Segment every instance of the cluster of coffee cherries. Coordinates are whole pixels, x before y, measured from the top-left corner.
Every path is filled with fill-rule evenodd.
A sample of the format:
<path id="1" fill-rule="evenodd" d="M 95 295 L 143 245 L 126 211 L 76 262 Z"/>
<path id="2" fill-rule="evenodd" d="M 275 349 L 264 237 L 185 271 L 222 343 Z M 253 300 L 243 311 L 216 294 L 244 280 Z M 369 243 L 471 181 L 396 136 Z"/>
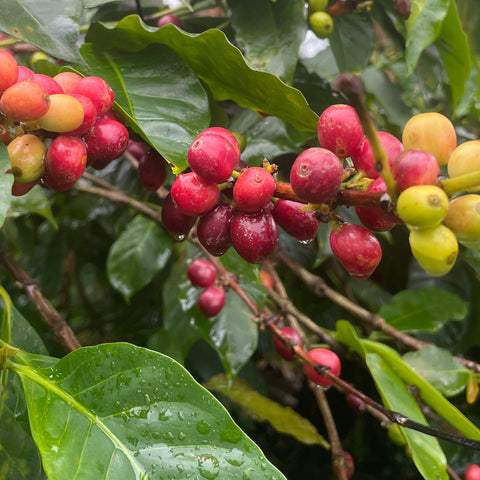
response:
<path id="1" fill-rule="evenodd" d="M 114 94 L 107 82 L 100 77 L 92 76 L 83 77 L 73 72 L 62 72 L 53 77 L 36 73 L 24 66 L 19 65 L 13 55 L 5 50 L 0 50 L 0 139 L 7 147 L 11 165 L 7 172 L 14 175 L 12 195 L 24 195 L 39 182 L 57 191 L 65 191 L 71 188 L 81 176 L 88 165 L 100 170 L 123 154 L 128 146 L 129 134 L 119 115 L 113 110 Z"/>
<path id="2" fill-rule="evenodd" d="M 215 285 L 217 278 L 217 274 L 215 266 L 209 260 L 202 258 L 197 258 L 191 262 L 187 269 L 187 275 L 192 285 L 203 289 L 198 298 L 198 307 L 203 313 L 209 317 L 215 317 L 223 308 L 226 301 L 226 295 L 224 289 L 219 286 Z"/>

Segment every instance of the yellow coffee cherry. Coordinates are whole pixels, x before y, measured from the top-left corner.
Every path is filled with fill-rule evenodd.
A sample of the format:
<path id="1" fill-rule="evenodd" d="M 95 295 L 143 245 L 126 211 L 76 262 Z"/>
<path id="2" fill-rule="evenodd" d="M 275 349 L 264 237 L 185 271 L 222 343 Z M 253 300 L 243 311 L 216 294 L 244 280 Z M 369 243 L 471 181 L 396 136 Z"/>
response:
<path id="1" fill-rule="evenodd" d="M 476 194 L 468 194 L 456 198 L 451 201 L 444 221 L 445 225 L 453 231 L 459 242 L 468 247 L 476 247 L 480 246 L 480 195 Z"/>
<path id="2" fill-rule="evenodd" d="M 468 141 L 458 146 L 452 153 L 447 165 L 449 177 L 454 178 L 467 174 L 475 172 L 480 170 L 480 140 L 471 140 L 473 141 Z M 473 188 L 469 191 L 476 191 L 480 190 L 480 187 L 476 188 Z"/>
<path id="3" fill-rule="evenodd" d="M 76 129 L 82 124 L 84 117 L 84 109 L 82 103 L 78 100 L 70 95 L 66 94 L 52 94 L 50 97 L 50 106 L 46 113 L 38 119 L 37 123 L 42 129 L 53 132 L 68 132 Z"/>
<path id="4" fill-rule="evenodd" d="M 37 136 L 30 134 L 26 134 L 15 138 L 7 147 L 11 165 L 11 169 L 6 173 L 12 173 L 18 182 L 25 183 L 36 181 L 44 174 L 45 170 L 44 160 L 47 148 L 44 142 Z"/>

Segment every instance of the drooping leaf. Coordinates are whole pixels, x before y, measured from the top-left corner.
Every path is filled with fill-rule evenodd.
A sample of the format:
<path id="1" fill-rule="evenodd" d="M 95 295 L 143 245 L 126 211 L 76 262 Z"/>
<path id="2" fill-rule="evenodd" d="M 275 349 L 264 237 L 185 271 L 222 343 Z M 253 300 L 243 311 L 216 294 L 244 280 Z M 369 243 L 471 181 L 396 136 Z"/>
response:
<path id="1" fill-rule="evenodd" d="M 453 396 L 458 394 L 464 390 L 473 372 L 466 368 L 447 351 L 436 346 L 432 345 L 423 347 L 417 351 L 411 352 L 407 352 L 402 358 L 405 363 L 413 370 L 422 377 L 426 379 L 429 383 L 445 396 Z"/>
<path id="2" fill-rule="evenodd" d="M 114 243 L 111 248 L 107 260 L 107 272 L 110 283 L 118 291 L 128 298 L 149 283 L 153 278 L 166 264 L 171 255 L 172 241 L 169 235 L 154 221 L 140 215 L 133 219 L 126 229 Z"/>
<path id="3" fill-rule="evenodd" d="M 43 216 L 46 219 L 57 229 L 58 226 L 53 215 L 50 203 L 47 197 L 41 187 L 36 186 L 26 194 L 18 197 L 12 197 L 11 208 L 8 214 L 9 217 L 17 217 L 30 214 L 35 214 Z"/>
<path id="4" fill-rule="evenodd" d="M 82 59 L 78 51 L 77 43 L 79 39 L 79 23 L 83 10 L 83 0 L 45 0 L 41 1 L 35 0 L 2 0 L 2 14 L 0 18 L 0 30 L 35 46 L 56 58 L 82 64 Z"/>
<path id="5" fill-rule="evenodd" d="M 175 52 L 163 45 L 151 45 L 140 51 L 133 53 L 124 51 L 99 49 L 90 44 L 85 44 L 80 50 L 92 73 L 105 79 L 114 89 L 116 102 L 123 110 L 127 123 L 157 149 L 166 160 L 183 170 L 187 167 L 187 151 L 196 136 L 209 125 L 210 117 L 207 96 L 204 89 L 192 69 L 182 62 Z"/>
<path id="6" fill-rule="evenodd" d="M 8 174 L 4 174 L 5 170 L 9 169 L 11 166 L 9 157 L 6 146 L 0 141 L 0 229 L 3 224 L 7 215 L 7 213 L 10 207 L 12 197 L 11 192 L 11 187 L 13 183 L 13 175 Z"/>
<path id="7" fill-rule="evenodd" d="M 246 474 L 252 479 L 284 479 L 283 475 L 266 461 L 261 451 L 234 423 L 224 408 L 210 393 L 194 381 L 190 374 L 175 361 L 158 353 L 128 344 L 119 343 L 83 348 L 70 353 L 50 369 L 37 369 L 17 364 L 10 365 L 21 377 L 26 396 L 33 436 L 40 450 L 45 470 L 50 480 L 59 480 L 67 478 L 91 478 L 94 471 L 95 479 L 109 479 L 208 478 L 221 478 L 244 479 Z"/>
<path id="8" fill-rule="evenodd" d="M 229 0 L 228 5 L 232 11 L 231 22 L 236 34 L 235 38 L 239 47 L 244 53 L 246 58 L 254 67 L 277 75 L 286 82 L 291 84 L 298 58 L 298 53 L 300 45 L 304 39 L 307 30 L 305 2 L 301 0 L 280 0 L 273 2 L 266 0 Z"/>
<path id="9" fill-rule="evenodd" d="M 300 415 L 289 407 L 285 407 L 255 391 L 248 383 L 236 377 L 230 384 L 228 378 L 224 375 L 216 375 L 209 380 L 205 385 L 208 389 L 226 396 L 239 405 L 258 421 L 268 421 L 277 431 L 291 435 L 299 441 L 307 445 L 319 445 L 325 448 L 329 449 L 330 447 L 328 443 L 311 422 Z"/>
<path id="10" fill-rule="evenodd" d="M 144 26 L 137 16 L 129 16 L 120 21 L 113 29 L 100 24 L 93 24 L 87 34 L 87 41 L 100 45 L 104 49 L 122 48 L 131 52 L 138 52 L 151 43 L 161 43 L 173 49 L 182 60 L 189 65 L 210 89 L 217 100 L 232 100 L 241 106 L 281 118 L 301 131 L 316 132 L 318 117 L 311 109 L 300 91 L 285 84 L 275 75 L 257 70 L 248 66 L 240 51 L 230 43 L 222 31 L 214 29 L 208 30 L 200 34 L 190 34 L 182 31 L 172 25 L 166 25 L 160 29 Z"/>
<path id="11" fill-rule="evenodd" d="M 455 295 L 447 291 L 437 287 L 427 287 L 416 290 L 407 290 L 399 292 L 393 297 L 392 302 L 382 307 L 379 313 L 385 320 L 396 328 L 402 330 L 411 330 L 436 331 L 440 329 L 448 320 L 462 320 L 467 313 L 467 304 Z"/>

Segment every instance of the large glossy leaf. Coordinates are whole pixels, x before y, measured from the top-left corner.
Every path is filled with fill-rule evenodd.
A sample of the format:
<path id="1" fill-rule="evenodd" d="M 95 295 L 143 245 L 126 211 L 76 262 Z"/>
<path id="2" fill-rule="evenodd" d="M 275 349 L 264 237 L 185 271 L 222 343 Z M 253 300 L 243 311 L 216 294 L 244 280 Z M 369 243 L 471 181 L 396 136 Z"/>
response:
<path id="1" fill-rule="evenodd" d="M 232 100 L 242 107 L 248 108 L 281 118 L 299 130 L 316 132 L 318 117 L 310 108 L 301 92 L 287 85 L 275 75 L 257 70 L 248 66 L 239 49 L 230 43 L 222 31 L 214 29 L 208 30 L 200 34 L 191 34 L 181 31 L 171 24 L 158 29 L 145 26 L 137 16 L 128 16 L 118 23 L 114 29 L 100 24 L 93 24 L 86 36 L 87 40 L 109 50 L 121 48 L 133 52 L 138 52 L 150 44 L 155 43 L 165 44 L 174 50 L 183 61 L 189 65 L 211 90 L 216 100 Z"/>
<path id="2" fill-rule="evenodd" d="M 171 255 L 172 241 L 170 236 L 154 221 L 140 215 L 133 219 L 126 229 L 114 243 L 111 248 L 107 260 L 107 273 L 112 286 L 128 298 L 149 283 L 153 278 L 166 264 Z"/>
<path id="3" fill-rule="evenodd" d="M 423 347 L 417 351 L 411 352 L 407 352 L 402 358 L 405 363 L 417 373 L 424 378 L 441 393 L 446 396 L 453 396 L 458 394 L 464 390 L 473 372 L 466 368 L 447 351 L 436 346 L 432 345 Z"/>
<path id="4" fill-rule="evenodd" d="M 2 0 L 2 13 L 0 17 L 0 31 L 4 32 L 33 45 L 55 57 L 77 63 L 82 63 L 82 59 L 78 52 L 79 28 L 78 24 L 83 10 L 83 0 Z"/>
<path id="5" fill-rule="evenodd" d="M 440 329 L 448 320 L 462 320 L 468 312 L 468 304 L 455 295 L 447 291 L 437 287 L 426 287 L 418 290 L 405 290 L 397 293 L 389 304 L 383 306 L 380 310 L 380 315 L 384 317 L 387 322 L 401 330 L 413 330 L 436 331 Z"/>
<path id="6" fill-rule="evenodd" d="M 330 447 L 327 441 L 318 432 L 314 425 L 289 407 L 285 407 L 255 391 L 248 383 L 243 380 L 236 378 L 230 382 L 225 375 L 216 375 L 209 380 L 205 385 L 208 389 L 221 394 L 231 399 L 245 410 L 258 421 L 268 421 L 277 431 L 291 435 L 299 441 L 308 445 L 319 445 L 325 448 L 329 449 Z"/>
<path id="7" fill-rule="evenodd" d="M 4 144 L 0 142 L 0 227 L 2 226 L 5 220 L 8 211 L 10 207 L 12 197 L 11 192 L 11 187 L 13 183 L 13 175 L 8 174 L 4 174 L 5 170 L 11 167 L 9 156 L 6 148 Z"/>
<path id="8" fill-rule="evenodd" d="M 36 214 L 42 216 L 51 222 L 54 227 L 57 228 L 57 224 L 53 215 L 49 199 L 47 197 L 43 189 L 39 186 L 36 186 L 26 194 L 21 196 L 12 198 L 11 208 L 8 214 L 11 217 L 17 217 L 30 214 Z"/>
<path id="9" fill-rule="evenodd" d="M 168 47 L 161 45 L 151 45 L 140 51 L 133 53 L 124 51 L 97 49 L 89 43 L 81 47 L 81 52 L 91 71 L 96 75 L 105 79 L 114 89 L 116 102 L 122 109 L 127 123 L 157 149 L 167 160 L 183 171 L 187 166 L 187 152 L 190 145 L 198 134 L 209 125 L 210 117 L 207 94 L 193 71 Z"/>
<path id="10" fill-rule="evenodd" d="M 267 0 L 229 0 L 228 4 L 232 11 L 231 22 L 235 32 L 235 38 L 239 47 L 244 53 L 248 61 L 255 67 L 277 75 L 291 85 L 298 58 L 299 47 L 304 39 L 307 30 L 305 2 L 301 0 L 278 0 L 274 2 Z"/>
<path id="11" fill-rule="evenodd" d="M 17 364 L 11 366 L 21 377 L 25 391 L 33 436 L 41 452 L 45 470 L 50 480 L 63 480 L 67 478 L 124 479 L 202 478 L 261 479 L 284 479 L 283 475 L 267 462 L 258 447 L 237 427 L 221 404 L 206 390 L 194 381 L 190 374 L 175 361 L 158 353 L 128 344 L 107 344 L 78 350 L 61 359 L 53 368 L 37 369 Z"/>

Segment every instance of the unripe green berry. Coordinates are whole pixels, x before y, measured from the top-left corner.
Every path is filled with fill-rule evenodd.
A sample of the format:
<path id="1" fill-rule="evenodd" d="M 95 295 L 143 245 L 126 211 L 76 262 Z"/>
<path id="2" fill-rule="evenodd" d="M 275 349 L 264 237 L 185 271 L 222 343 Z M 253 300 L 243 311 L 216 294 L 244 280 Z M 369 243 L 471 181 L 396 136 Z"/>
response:
<path id="1" fill-rule="evenodd" d="M 310 27 L 313 32 L 321 39 L 326 38 L 330 36 L 333 30 L 333 20 L 331 16 L 327 13 L 322 11 L 315 11 L 309 18 Z"/>
<path id="2" fill-rule="evenodd" d="M 328 0 L 309 0 L 309 5 L 311 9 L 315 12 L 322 11 L 326 8 L 328 4 Z"/>
<path id="3" fill-rule="evenodd" d="M 47 148 L 43 141 L 37 136 L 30 134 L 25 134 L 14 139 L 7 147 L 8 152 L 11 164 L 11 169 L 6 172 L 11 173 L 15 176 L 15 181 L 23 183 L 32 182 L 37 180 L 44 174 L 45 170 L 44 159 Z"/>
<path id="4" fill-rule="evenodd" d="M 397 211 L 401 219 L 406 223 L 415 227 L 422 228 L 427 228 L 436 226 L 442 221 L 446 214 L 448 209 L 448 197 L 442 189 L 433 185 L 416 185 L 408 188 L 401 193 L 397 201 Z"/>

